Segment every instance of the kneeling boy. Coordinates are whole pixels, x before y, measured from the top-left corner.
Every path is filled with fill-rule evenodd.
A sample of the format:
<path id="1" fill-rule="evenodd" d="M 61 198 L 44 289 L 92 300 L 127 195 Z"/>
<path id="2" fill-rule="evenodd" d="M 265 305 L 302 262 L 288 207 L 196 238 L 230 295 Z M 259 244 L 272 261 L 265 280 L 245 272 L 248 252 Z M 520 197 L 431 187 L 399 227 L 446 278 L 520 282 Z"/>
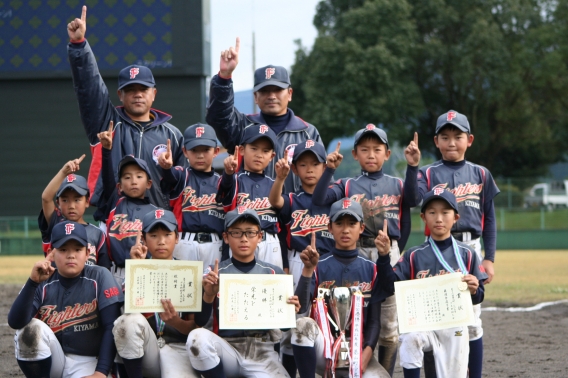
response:
<path id="1" fill-rule="evenodd" d="M 120 314 L 123 296 L 110 272 L 103 267 L 86 265 L 89 254 L 87 248 L 87 234 L 84 226 L 75 222 L 65 221 L 54 225 L 51 237 L 51 242 L 54 249 L 48 252 L 46 259 L 35 263 L 29 278 L 16 299 L 8 315 L 8 322 L 11 327 L 18 330 L 14 338 L 18 364 L 26 377 L 106 377 L 112 365 L 116 350 L 112 336 L 112 324 Z M 56 269 L 51 265 L 55 262 Z"/>
<path id="2" fill-rule="evenodd" d="M 380 254 L 377 264 L 383 290 L 394 293 L 394 281 L 425 278 L 459 271 L 464 274 L 463 281 L 467 283 L 473 304 L 482 303 L 484 296 L 484 288 L 483 281 L 488 277 L 477 254 L 473 248 L 455 240 L 451 234 L 451 229 L 459 218 L 457 202 L 455 197 L 451 192 L 441 188 L 436 188 L 425 195 L 421 211 L 421 217 L 432 234 L 426 242 L 419 246 L 408 249 L 392 269 L 390 265 L 388 253 L 382 253 L 381 248 L 388 240 L 384 232 L 380 233 L 375 242 Z M 467 377 L 469 345 L 468 330 L 466 326 L 426 332 L 413 332 L 401 335 L 400 363 L 403 368 L 405 378 L 419 378 L 425 351 L 433 351 L 437 376 L 463 378 Z"/>

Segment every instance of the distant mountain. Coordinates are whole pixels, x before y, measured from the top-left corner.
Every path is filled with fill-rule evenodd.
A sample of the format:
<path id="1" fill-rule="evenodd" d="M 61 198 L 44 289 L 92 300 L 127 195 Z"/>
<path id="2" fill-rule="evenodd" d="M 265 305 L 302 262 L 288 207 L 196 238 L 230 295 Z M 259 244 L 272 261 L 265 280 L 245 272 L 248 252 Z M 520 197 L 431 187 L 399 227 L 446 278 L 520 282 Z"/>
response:
<path id="1" fill-rule="evenodd" d="M 250 114 L 254 113 L 253 106 L 254 102 L 253 101 L 253 94 L 252 90 L 248 90 L 242 91 L 235 92 L 234 96 L 235 106 L 239 111 L 245 114 Z"/>

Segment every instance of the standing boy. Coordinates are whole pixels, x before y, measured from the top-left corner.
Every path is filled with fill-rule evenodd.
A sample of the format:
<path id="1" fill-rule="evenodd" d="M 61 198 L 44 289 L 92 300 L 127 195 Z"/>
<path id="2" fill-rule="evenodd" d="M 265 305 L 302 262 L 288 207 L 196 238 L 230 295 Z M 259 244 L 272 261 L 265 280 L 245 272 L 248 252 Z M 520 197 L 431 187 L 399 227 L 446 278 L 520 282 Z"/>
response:
<path id="1" fill-rule="evenodd" d="M 184 133 L 184 142 L 183 153 L 189 162 L 190 168 L 174 167 L 169 140 L 167 151 L 160 156 L 158 161 L 162 170 L 162 180 L 160 184 L 163 192 L 169 195 L 171 208 L 176 216 L 180 235 L 179 242 L 174 249 L 174 257 L 183 260 L 203 261 L 205 267 L 213 264 L 216 259 L 221 260 L 222 243 L 221 234 L 223 232 L 224 212 L 222 205 L 216 202 L 216 198 L 220 177 L 212 168 L 213 159 L 218 155 L 219 149 L 215 132 L 211 126 L 204 124 L 196 124 L 187 128 Z"/>
<path id="2" fill-rule="evenodd" d="M 252 124 L 245 129 L 241 145 L 235 149 L 235 154 L 227 157 L 224 162 L 225 169 L 219 187 L 217 200 L 223 203 L 226 212 L 230 211 L 239 206 L 254 210 L 258 213 L 261 221 L 262 239 L 259 243 L 256 255 L 258 259 L 283 268 L 285 257 L 282 253 L 279 240 L 277 234 L 279 230 L 277 214 L 270 204 L 269 196 L 274 180 L 265 175 L 264 171 L 275 155 L 276 136 L 268 126 L 261 124 Z M 243 157 L 244 170 L 239 171 L 239 154 Z"/>
<path id="3" fill-rule="evenodd" d="M 89 257 L 87 261 L 87 265 L 98 265 L 110 269 L 111 265 L 107 250 L 106 236 L 101 229 L 85 221 L 84 216 L 86 210 L 89 206 L 89 189 L 85 178 L 75 174 L 80 168 L 80 164 L 86 155 L 82 155 L 80 158 L 72 160 L 66 163 L 45 188 L 42 194 L 42 209 L 38 218 L 38 225 L 42 235 L 44 254 L 52 248 L 50 239 L 53 228 L 57 223 L 68 220 L 82 224 L 86 228 L 87 236 Z M 53 199 L 55 196 L 55 204 Z"/>
<path id="4" fill-rule="evenodd" d="M 454 238 L 469 245 L 474 249 L 488 276 L 486 283 L 490 283 L 494 275 L 494 269 L 493 265 L 496 249 L 496 222 L 493 198 L 500 192 L 495 183 L 490 172 L 484 167 L 471 163 L 465 159 L 466 149 L 472 145 L 474 138 L 466 116 L 455 111 L 451 110 L 438 118 L 435 133 L 434 141 L 442 156 L 442 160 L 421 168 L 418 177 L 419 194 L 422 198 L 426 192 L 438 188 L 449 190 L 455 195 L 459 209 L 460 217 L 452 228 L 452 234 Z M 481 310 L 481 304 L 473 306 L 476 319 L 475 325 L 469 327 L 470 345 L 470 369 L 469 373 L 471 378 L 480 378 L 482 371 L 483 352 Z M 482 259 L 480 237 L 484 237 L 485 257 Z M 426 236 L 430 232 L 426 227 Z"/>
<path id="5" fill-rule="evenodd" d="M 18 330 L 14 338 L 17 362 L 25 376 L 31 378 L 55 377 L 86 378 L 94 377 L 105 378 L 110 371 L 116 350 L 112 336 L 112 324 L 120 314 L 120 310 L 123 300 L 122 292 L 108 270 L 102 267 L 85 265 L 89 256 L 87 248 L 87 235 L 84 225 L 71 221 L 64 221 L 54 225 L 51 237 L 51 242 L 54 249 L 48 252 L 46 259 L 35 264 L 29 278 L 11 307 L 8 317 L 9 326 Z"/>
<path id="6" fill-rule="evenodd" d="M 213 312 L 213 332 L 202 328 L 195 329 L 188 336 L 187 347 L 192 367 L 205 378 L 243 377 L 269 378 L 278 377 L 289 377 L 285 369 L 278 361 L 278 355 L 274 349 L 274 330 L 218 330 L 219 280 L 225 274 L 283 274 L 283 269 L 255 258 L 255 251 L 262 238 L 261 221 L 256 211 L 240 206 L 226 214 L 223 238 L 233 252 L 231 258 L 209 267 L 204 275 L 203 284 L 202 311 L 195 314 L 195 323 L 201 327 L 206 324 Z M 300 306 L 297 296 L 289 297 L 287 302 L 295 306 L 297 313 Z"/>
<path id="7" fill-rule="evenodd" d="M 145 314 L 137 313 L 123 314 L 114 322 L 113 333 L 118 355 L 121 357 L 128 378 L 157 377 L 164 377 L 189 378 L 198 377 L 191 367 L 185 346 L 188 333 L 196 327 L 191 313 L 177 313 L 170 299 L 165 298 L 161 300 L 164 312 Z M 152 259 L 165 260 L 172 260 L 174 249 L 178 241 L 178 227 L 176 219 L 172 212 L 161 209 L 156 209 L 146 214 L 143 219 L 143 230 L 138 234 L 136 242 L 131 248 L 130 257 L 134 259 L 145 259 L 149 253 Z"/>
<path id="8" fill-rule="evenodd" d="M 424 196 L 421 212 L 421 217 L 430 231 L 430 236 L 426 242 L 419 246 L 411 248 L 400 258 L 395 267 L 391 268 L 388 254 L 381 248 L 389 243 L 386 232 L 381 232 L 375 242 L 380 255 L 377 264 L 382 288 L 389 293 L 394 293 L 394 281 L 417 279 L 455 272 L 464 274 L 463 280 L 467 285 L 473 304 L 482 303 L 484 296 L 484 287 L 483 283 L 487 276 L 483 269 L 481 262 L 473 248 L 453 238 L 451 232 L 453 226 L 460 218 L 456 197 L 450 192 L 442 188 L 435 188 Z M 446 377 L 465 378 L 468 373 L 468 364 L 469 338 L 466 334 L 466 327 L 456 327 L 442 330 L 425 332 L 413 332 L 401 335 L 400 359 L 405 378 L 419 378 L 425 351 L 433 351 L 437 377 Z"/>
<path id="9" fill-rule="evenodd" d="M 379 321 L 380 303 L 386 297 L 377 291 L 377 270 L 374 262 L 360 256 L 356 243 L 365 228 L 362 207 L 357 201 L 346 198 L 333 203 L 330 210 L 328 229 L 335 241 L 335 246 L 330 254 L 323 256 L 321 261 L 314 242 L 300 254 L 304 265 L 296 292 L 302 306 L 301 313 L 307 312 L 313 299 L 318 296 L 318 289 L 331 289 L 339 287 L 357 287 L 363 296 L 363 300 L 360 304 L 361 308 L 352 309 L 354 313 L 360 310 L 363 314 L 361 328 L 357 331 L 357 322 L 341 325 L 351 337 L 348 341 L 352 354 L 349 365 L 365 377 L 388 377 L 388 373 L 376 360 L 373 353 L 379 337 L 380 325 Z M 324 313 L 316 305 L 315 312 L 320 324 L 313 319 L 306 317 L 297 320 L 297 326 L 292 335 L 294 357 L 301 378 L 314 378 L 317 371 L 318 375 L 333 374 L 333 365 L 326 357 L 325 349 L 335 350 L 329 329 L 333 328 Z M 355 347 L 355 340 L 362 340 L 360 348 Z M 390 249 L 390 243 L 385 249 L 386 254 Z M 337 370 L 336 374 L 342 373 Z"/>
<path id="10" fill-rule="evenodd" d="M 364 218 L 365 228 L 358 242 L 359 252 L 364 257 L 376 262 L 377 256 L 374 241 L 386 218 L 389 224 L 389 236 L 391 240 L 391 264 L 394 265 L 400 256 L 400 249 L 403 249 L 410 232 L 410 208 L 419 204 L 416 180 L 420 158 L 417 133 L 414 134 L 414 139 L 405 150 L 405 156 L 407 161 L 406 180 L 386 175 L 382 170 L 384 163 L 391 156 L 386 132 L 370 124 L 358 131 L 355 136 L 354 148 L 352 152 L 353 158 L 361 164 L 362 174 L 354 178 L 341 179 L 327 189 L 327 184 L 342 160 L 338 147 L 327 159 L 327 167 L 314 192 L 313 200 L 316 205 L 329 204 L 346 197 L 361 203 L 364 210 Z M 381 305 L 381 333 L 379 341 L 379 361 L 392 376 L 396 359 L 398 335 L 395 299 L 393 295 Z"/>

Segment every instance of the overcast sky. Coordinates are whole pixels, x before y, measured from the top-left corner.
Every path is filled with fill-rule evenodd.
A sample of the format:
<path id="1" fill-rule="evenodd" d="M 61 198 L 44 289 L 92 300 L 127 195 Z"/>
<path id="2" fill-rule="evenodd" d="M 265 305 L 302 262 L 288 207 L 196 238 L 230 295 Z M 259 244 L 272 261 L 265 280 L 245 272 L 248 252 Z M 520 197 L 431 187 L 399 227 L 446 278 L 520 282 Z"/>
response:
<path id="1" fill-rule="evenodd" d="M 211 75 L 218 73 L 220 52 L 235 44 L 235 40 L 238 35 L 241 39 L 239 65 L 233 74 L 234 87 L 236 91 L 246 90 L 253 88 L 252 51 L 252 33 L 255 32 L 256 46 L 256 68 L 270 64 L 283 66 L 289 70 L 294 61 L 294 54 L 296 47 L 293 41 L 300 38 L 304 46 L 311 48 L 317 33 L 312 22 L 318 0 L 289 0 L 285 1 L 267 0 L 211 0 Z"/>

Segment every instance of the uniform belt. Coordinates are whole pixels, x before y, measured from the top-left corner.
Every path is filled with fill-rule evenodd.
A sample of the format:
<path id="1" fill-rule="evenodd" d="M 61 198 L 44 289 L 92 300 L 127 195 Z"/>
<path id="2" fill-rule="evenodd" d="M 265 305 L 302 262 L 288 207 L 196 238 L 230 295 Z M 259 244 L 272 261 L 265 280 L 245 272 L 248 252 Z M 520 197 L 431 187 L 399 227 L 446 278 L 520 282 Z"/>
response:
<path id="1" fill-rule="evenodd" d="M 265 231 L 263 232 L 262 233 L 262 241 L 266 241 L 268 236 L 274 236 L 272 237 L 276 238 L 276 235 L 271 233 L 269 233 Z"/>
<path id="2" fill-rule="evenodd" d="M 358 246 L 364 248 L 374 248 L 375 246 L 375 239 L 371 237 L 360 237 L 358 241 Z M 393 239 L 390 239 L 391 246 L 393 243 Z"/>
<path id="3" fill-rule="evenodd" d="M 471 241 L 479 238 L 478 236 L 474 235 L 470 232 L 451 232 L 452 236 L 457 240 L 463 242 Z"/>
<path id="4" fill-rule="evenodd" d="M 201 232 L 197 233 L 187 232 L 182 232 L 181 237 L 182 240 L 193 241 L 195 241 L 199 243 L 209 243 L 211 242 L 220 240 L 219 236 L 215 233 L 207 233 Z"/>

